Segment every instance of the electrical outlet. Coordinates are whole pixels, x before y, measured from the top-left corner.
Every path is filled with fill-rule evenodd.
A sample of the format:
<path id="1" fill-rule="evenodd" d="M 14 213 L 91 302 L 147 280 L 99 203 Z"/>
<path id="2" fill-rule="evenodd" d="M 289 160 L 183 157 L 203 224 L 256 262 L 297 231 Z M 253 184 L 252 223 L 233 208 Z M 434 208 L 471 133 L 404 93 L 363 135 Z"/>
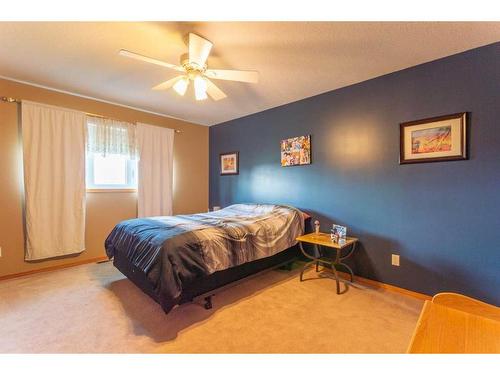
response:
<path id="1" fill-rule="evenodd" d="M 400 256 L 395 254 L 392 254 L 392 265 L 395 266 L 400 266 Z"/>

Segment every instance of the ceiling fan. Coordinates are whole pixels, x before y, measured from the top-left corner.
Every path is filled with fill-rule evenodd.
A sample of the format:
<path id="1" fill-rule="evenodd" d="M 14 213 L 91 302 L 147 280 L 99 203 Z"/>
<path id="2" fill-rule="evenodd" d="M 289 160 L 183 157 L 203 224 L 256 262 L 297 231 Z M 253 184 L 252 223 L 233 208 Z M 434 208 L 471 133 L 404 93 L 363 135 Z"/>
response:
<path id="1" fill-rule="evenodd" d="M 172 87 L 181 97 L 185 94 L 189 84 L 193 81 L 196 100 L 203 100 L 207 98 L 207 94 L 215 101 L 223 99 L 228 96 L 209 79 L 215 79 L 253 83 L 257 83 L 259 76 L 258 72 L 254 71 L 208 69 L 206 63 L 211 50 L 213 46 L 211 42 L 193 33 L 189 33 L 188 46 L 188 53 L 181 55 L 180 62 L 180 66 L 168 63 L 123 49 L 119 51 L 120 55 L 176 70 L 184 74 L 166 81 L 152 88 L 154 90 L 165 90 Z"/>

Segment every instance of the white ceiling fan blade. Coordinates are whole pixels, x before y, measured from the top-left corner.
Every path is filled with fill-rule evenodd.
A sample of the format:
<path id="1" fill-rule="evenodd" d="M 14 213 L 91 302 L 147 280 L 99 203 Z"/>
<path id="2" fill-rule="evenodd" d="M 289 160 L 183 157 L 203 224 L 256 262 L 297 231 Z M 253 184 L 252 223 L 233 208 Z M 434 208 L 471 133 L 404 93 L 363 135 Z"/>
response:
<path id="1" fill-rule="evenodd" d="M 170 88 L 178 81 L 182 78 L 183 78 L 183 76 L 180 76 L 173 78 L 164 82 L 153 87 L 151 88 L 154 90 L 165 90 Z"/>
<path id="2" fill-rule="evenodd" d="M 183 67 L 178 66 L 149 57 L 126 50 L 122 49 L 119 52 L 120 55 L 123 56 L 150 63 L 169 68 L 179 71 L 184 71 Z"/>
<path id="3" fill-rule="evenodd" d="M 188 44 L 189 52 L 189 62 L 192 63 L 197 64 L 200 68 L 204 67 L 213 45 L 211 42 L 193 33 L 189 33 L 189 40 Z"/>
<path id="4" fill-rule="evenodd" d="M 204 73 L 210 78 L 215 79 L 235 81 L 251 83 L 257 83 L 259 79 L 259 73 L 255 71 L 226 70 L 209 69 Z"/>
<path id="5" fill-rule="evenodd" d="M 214 100 L 217 101 L 226 98 L 227 96 L 223 91 L 212 82 L 208 79 L 206 79 L 207 85 L 207 92 L 210 97 Z"/>

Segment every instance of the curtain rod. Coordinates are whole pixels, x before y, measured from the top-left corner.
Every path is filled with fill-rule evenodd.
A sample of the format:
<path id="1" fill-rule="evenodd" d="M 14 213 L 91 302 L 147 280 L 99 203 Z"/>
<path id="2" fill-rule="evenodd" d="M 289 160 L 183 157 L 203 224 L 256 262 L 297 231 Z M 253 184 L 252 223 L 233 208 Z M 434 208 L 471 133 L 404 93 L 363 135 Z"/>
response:
<path id="1" fill-rule="evenodd" d="M 2 97 L 1 96 L 0 100 L 7 103 L 16 103 L 20 104 L 22 100 L 10 97 L 4 97 L 6 96 Z M 84 113 L 89 116 L 107 119 L 118 121 L 123 121 L 117 119 L 106 116 L 101 115 L 87 112 Z M 183 131 L 176 129 L 174 129 L 175 133 L 180 133 Z"/>

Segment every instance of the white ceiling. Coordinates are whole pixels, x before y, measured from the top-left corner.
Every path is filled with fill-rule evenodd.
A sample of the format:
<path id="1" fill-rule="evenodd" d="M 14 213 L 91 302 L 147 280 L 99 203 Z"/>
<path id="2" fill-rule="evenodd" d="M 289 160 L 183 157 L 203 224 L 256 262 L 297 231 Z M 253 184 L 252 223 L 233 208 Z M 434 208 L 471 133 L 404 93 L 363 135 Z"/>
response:
<path id="1" fill-rule="evenodd" d="M 211 125 L 257 112 L 412 66 L 500 40 L 500 22 L 451 23 L 427 22 L 414 23 L 398 22 L 213 22 L 189 23 L 185 22 L 99 23 L 70 22 L 60 23 L 22 23 L 0 22 L 0 75 L 163 114 L 200 124 Z M 118 56 L 117 51 L 122 48 L 177 64 L 181 54 L 187 51 L 182 37 L 189 32 L 194 32 L 212 41 L 215 45 L 208 61 L 209 68 L 255 70 L 260 71 L 260 82 L 256 84 L 217 81 L 218 86 L 227 93 L 228 98 L 217 102 L 209 100 L 195 102 L 192 93 L 180 98 L 174 91 L 151 91 L 151 87 L 176 75 L 175 71 Z"/>

